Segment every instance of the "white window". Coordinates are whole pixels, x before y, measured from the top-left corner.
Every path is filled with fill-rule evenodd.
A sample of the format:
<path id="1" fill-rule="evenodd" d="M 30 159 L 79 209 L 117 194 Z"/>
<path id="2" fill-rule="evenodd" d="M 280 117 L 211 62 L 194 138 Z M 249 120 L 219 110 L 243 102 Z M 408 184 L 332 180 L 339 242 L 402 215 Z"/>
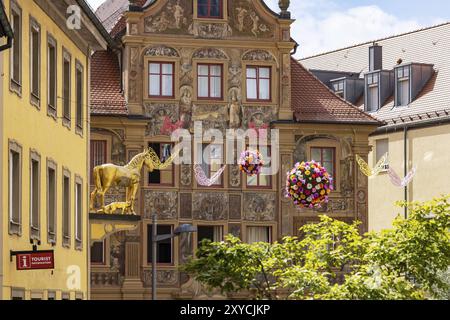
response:
<path id="1" fill-rule="evenodd" d="M 201 150 L 198 150 L 198 163 L 202 158 L 202 163 L 200 164 L 207 178 L 211 178 L 215 174 L 222 168 L 223 164 L 223 146 L 218 144 L 203 144 Z M 223 180 L 223 174 L 214 182 L 213 186 L 222 186 Z"/>
<path id="2" fill-rule="evenodd" d="M 246 176 L 247 183 L 247 187 L 250 188 L 270 188 L 272 182 L 271 175 L 268 175 L 261 173 L 260 174 L 252 176 Z M 269 146 L 259 146 L 259 151 L 264 159 L 267 159 L 271 157 L 271 147 Z M 264 168 L 270 167 L 270 162 L 269 164 L 267 160 L 265 162 Z"/>
<path id="3" fill-rule="evenodd" d="M 63 53 L 63 64 L 62 68 L 63 72 L 63 113 L 64 119 L 70 122 L 71 118 L 71 58 L 70 54 L 65 51 Z"/>
<path id="4" fill-rule="evenodd" d="M 36 239 L 40 239 L 40 158 L 38 154 L 31 153 L 30 170 L 30 234 L 31 238 Z"/>
<path id="5" fill-rule="evenodd" d="M 63 245 L 67 247 L 70 247 L 70 221 L 71 217 L 70 200 L 70 173 L 64 170 L 63 175 L 63 214 L 62 229 L 63 241 Z"/>
<path id="6" fill-rule="evenodd" d="M 30 18 L 30 61 L 31 93 L 31 99 L 37 104 L 40 96 L 40 34 L 40 27 L 34 19 Z"/>
<path id="7" fill-rule="evenodd" d="M 21 234 L 21 212 L 22 208 L 21 204 L 22 198 L 22 182 L 21 184 L 22 176 L 21 165 L 22 161 L 21 159 L 22 155 L 21 151 L 21 147 L 14 143 L 10 141 L 9 156 L 9 186 L 8 190 L 9 198 L 9 230 L 11 234 Z"/>
<path id="8" fill-rule="evenodd" d="M 268 101 L 271 99 L 271 67 L 261 67 L 253 66 L 251 67 L 247 67 L 246 79 L 247 91 L 247 100 Z"/>
<path id="9" fill-rule="evenodd" d="M 379 73 L 372 73 L 367 75 L 366 76 L 366 102 L 367 106 L 366 107 L 366 111 L 372 112 L 376 111 L 380 108 L 379 89 Z"/>
<path id="10" fill-rule="evenodd" d="M 403 66 L 405 67 L 400 67 L 396 69 L 397 92 L 396 97 L 396 106 L 406 106 L 411 102 L 410 99 L 410 66 Z"/>
<path id="11" fill-rule="evenodd" d="M 332 86 L 335 93 L 342 98 L 345 98 L 345 80 L 341 80 L 333 82 Z"/>
<path id="12" fill-rule="evenodd" d="M 14 35 L 13 42 L 10 53 L 11 57 L 11 73 L 10 77 L 13 88 L 17 89 L 21 86 L 22 72 L 22 12 L 20 8 L 15 1 L 11 1 L 11 25 Z"/>
<path id="13" fill-rule="evenodd" d="M 198 64 L 198 98 L 203 99 L 222 99 L 222 65 L 206 64 Z"/>
<path id="14" fill-rule="evenodd" d="M 76 127 L 79 129 L 83 129 L 83 91 L 84 93 L 83 84 L 83 68 L 81 64 L 77 61 L 76 66 L 76 97 L 75 95 L 76 101 Z"/>
<path id="15" fill-rule="evenodd" d="M 267 226 L 248 226 L 247 229 L 247 241 L 249 244 L 257 242 L 265 242 L 269 243 L 272 242 L 271 235 L 272 228 Z"/>
<path id="16" fill-rule="evenodd" d="M 380 140 L 376 140 L 376 162 L 378 162 L 385 154 L 389 152 L 389 140 L 387 139 L 378 139 Z M 389 164 L 385 164 L 385 168 L 383 169 L 387 170 L 389 168 Z"/>
<path id="17" fill-rule="evenodd" d="M 47 233 L 48 243 L 52 244 L 56 243 L 56 209 L 57 205 L 56 182 L 57 177 L 56 174 L 57 167 L 54 162 L 48 161 L 47 164 Z"/>
<path id="18" fill-rule="evenodd" d="M 56 116 L 55 111 L 56 113 L 57 103 L 57 70 L 56 66 L 57 60 L 57 46 L 56 42 L 53 38 L 49 36 L 48 40 L 47 55 L 48 55 L 47 59 L 48 65 L 47 64 L 48 78 L 48 106 L 51 112 Z"/>
<path id="19" fill-rule="evenodd" d="M 174 63 L 149 62 L 149 96 L 154 97 L 174 97 Z"/>
<path id="20" fill-rule="evenodd" d="M 83 205 L 82 188 L 82 184 L 81 180 L 77 177 L 77 181 L 75 184 L 75 235 L 76 247 L 77 249 L 81 248 L 82 242 L 83 217 Z"/>

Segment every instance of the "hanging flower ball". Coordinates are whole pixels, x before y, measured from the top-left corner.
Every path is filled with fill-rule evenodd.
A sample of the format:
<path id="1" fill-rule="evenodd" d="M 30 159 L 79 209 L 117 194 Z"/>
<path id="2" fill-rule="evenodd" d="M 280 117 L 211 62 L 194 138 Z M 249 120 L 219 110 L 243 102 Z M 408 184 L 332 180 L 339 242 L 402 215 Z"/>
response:
<path id="1" fill-rule="evenodd" d="M 322 204 L 329 202 L 329 195 L 333 189 L 333 179 L 331 176 L 321 164 L 313 160 L 310 162 L 297 163 L 291 171 L 287 173 L 286 190 L 286 197 L 293 199 L 294 204 L 302 208 L 321 208 Z"/>
<path id="2" fill-rule="evenodd" d="M 263 165 L 264 167 L 264 162 L 262 156 L 259 151 L 247 150 L 242 152 L 238 163 L 241 171 L 245 172 L 247 175 L 252 176 L 259 174 L 262 169 Z"/>

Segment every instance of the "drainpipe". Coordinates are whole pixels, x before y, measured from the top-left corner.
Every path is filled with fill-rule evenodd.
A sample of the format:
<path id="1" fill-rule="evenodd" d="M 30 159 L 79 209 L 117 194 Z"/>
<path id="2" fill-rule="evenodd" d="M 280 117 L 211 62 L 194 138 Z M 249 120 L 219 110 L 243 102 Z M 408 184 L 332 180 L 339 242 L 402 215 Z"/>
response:
<path id="1" fill-rule="evenodd" d="M 407 150 L 408 127 L 406 124 L 404 127 L 404 175 L 405 177 L 408 173 Z M 408 189 L 407 185 L 405 185 L 404 190 L 404 198 L 405 202 L 408 201 Z M 408 216 L 408 214 L 407 207 L 405 205 L 404 212 L 404 216 L 406 220 Z"/>
<path id="2" fill-rule="evenodd" d="M 7 38 L 7 43 L 4 45 L 0 46 L 0 52 L 8 49 L 12 47 L 12 40 L 14 40 L 10 37 Z"/>

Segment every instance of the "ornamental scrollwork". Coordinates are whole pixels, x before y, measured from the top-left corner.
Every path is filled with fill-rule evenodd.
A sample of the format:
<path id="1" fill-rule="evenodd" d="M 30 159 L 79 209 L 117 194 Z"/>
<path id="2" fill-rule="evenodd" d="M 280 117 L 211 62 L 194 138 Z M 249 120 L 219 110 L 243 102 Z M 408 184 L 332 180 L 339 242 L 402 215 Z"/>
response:
<path id="1" fill-rule="evenodd" d="M 152 56 L 157 57 L 161 56 L 168 57 L 179 57 L 178 51 L 173 48 L 163 45 L 159 45 L 161 46 L 156 46 L 146 49 L 144 53 L 145 56 Z"/>

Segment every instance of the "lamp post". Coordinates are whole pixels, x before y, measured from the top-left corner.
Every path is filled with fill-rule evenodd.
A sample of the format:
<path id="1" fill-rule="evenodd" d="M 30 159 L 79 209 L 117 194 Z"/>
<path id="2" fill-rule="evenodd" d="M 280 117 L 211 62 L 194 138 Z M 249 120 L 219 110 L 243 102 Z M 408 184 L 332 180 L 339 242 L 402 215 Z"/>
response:
<path id="1" fill-rule="evenodd" d="M 184 233 L 190 233 L 197 232 L 197 228 L 190 224 L 183 224 L 176 228 L 172 234 L 160 235 L 157 234 L 157 214 L 153 214 L 152 217 L 152 300 L 157 300 L 157 243 L 161 241 L 174 238 Z"/>

